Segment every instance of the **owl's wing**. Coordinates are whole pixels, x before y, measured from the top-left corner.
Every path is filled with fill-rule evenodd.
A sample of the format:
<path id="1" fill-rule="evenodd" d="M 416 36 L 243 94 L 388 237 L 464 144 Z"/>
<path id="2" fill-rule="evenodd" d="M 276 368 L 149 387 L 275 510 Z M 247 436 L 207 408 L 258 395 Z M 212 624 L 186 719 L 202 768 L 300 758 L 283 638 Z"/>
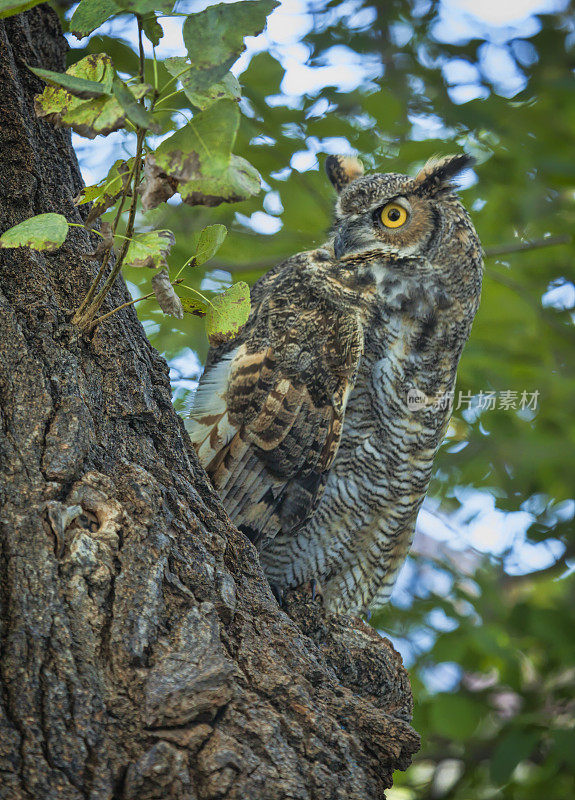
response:
<path id="1" fill-rule="evenodd" d="M 218 358 L 213 356 L 200 383 L 188 425 L 188 430 L 201 462 L 219 493 L 231 518 L 255 542 L 296 530 L 312 513 L 321 497 L 329 469 L 339 445 L 347 400 L 355 379 L 363 346 L 363 332 L 355 311 L 337 314 L 324 299 L 311 296 L 304 282 L 275 281 L 270 279 L 269 293 L 259 289 L 260 298 L 253 306 L 249 321 L 236 347 Z"/>

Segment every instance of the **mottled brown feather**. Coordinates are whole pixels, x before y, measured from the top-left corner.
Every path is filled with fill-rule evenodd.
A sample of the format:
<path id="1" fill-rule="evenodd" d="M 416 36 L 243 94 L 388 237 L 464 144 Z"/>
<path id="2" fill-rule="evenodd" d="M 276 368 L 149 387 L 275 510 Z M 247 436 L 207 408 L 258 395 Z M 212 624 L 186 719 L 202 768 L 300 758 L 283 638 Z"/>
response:
<path id="1" fill-rule="evenodd" d="M 253 293 L 255 300 L 249 320 L 236 346 L 221 393 L 225 403 L 225 413 L 197 413 L 192 437 L 203 465 L 237 525 L 243 528 L 254 541 L 275 536 L 280 528 L 284 534 L 302 524 L 316 505 L 325 483 L 323 477 L 333 462 L 341 437 L 345 406 L 356 375 L 362 350 L 363 333 L 358 314 L 359 301 L 338 306 L 336 293 L 326 290 L 325 278 L 314 287 L 315 261 L 299 258 L 287 269 L 272 295 L 267 294 L 258 303 L 258 286 Z M 225 417 L 225 428 L 234 432 L 227 442 L 219 429 Z M 287 487 L 290 501 L 283 510 Z M 202 380 L 210 381 L 209 367 Z M 342 315 L 334 325 L 334 313 Z M 200 444 L 209 441 L 210 450 Z M 267 280 L 278 283 L 272 274 Z M 258 480 L 250 480 L 255 470 Z M 209 429 L 199 434 L 198 427 Z"/>

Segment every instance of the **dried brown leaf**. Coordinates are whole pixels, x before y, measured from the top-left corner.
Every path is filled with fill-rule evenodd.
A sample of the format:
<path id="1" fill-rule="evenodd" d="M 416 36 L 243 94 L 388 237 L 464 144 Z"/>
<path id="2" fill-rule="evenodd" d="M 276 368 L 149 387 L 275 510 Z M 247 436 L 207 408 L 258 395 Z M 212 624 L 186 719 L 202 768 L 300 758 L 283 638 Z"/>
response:
<path id="1" fill-rule="evenodd" d="M 145 161 L 144 168 L 144 175 L 143 180 L 138 190 L 141 195 L 142 201 L 142 207 L 144 211 L 148 211 L 156 207 L 170 198 L 178 191 L 178 181 L 174 178 L 168 176 L 154 163 L 152 159 L 148 156 Z"/>
<path id="2" fill-rule="evenodd" d="M 166 268 L 155 274 L 152 279 L 152 285 L 157 301 L 164 313 L 171 315 L 179 319 L 183 319 L 184 313 L 180 299 L 175 292 L 170 280 L 169 274 Z"/>

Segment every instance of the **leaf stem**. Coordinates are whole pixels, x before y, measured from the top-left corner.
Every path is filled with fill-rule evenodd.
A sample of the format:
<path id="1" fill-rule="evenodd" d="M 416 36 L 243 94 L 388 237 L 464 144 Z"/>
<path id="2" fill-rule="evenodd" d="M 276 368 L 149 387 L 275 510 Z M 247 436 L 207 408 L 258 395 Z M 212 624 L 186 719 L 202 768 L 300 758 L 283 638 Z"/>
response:
<path id="1" fill-rule="evenodd" d="M 97 288 L 104 274 L 108 264 L 111 250 L 107 249 L 103 257 L 101 264 L 97 274 L 88 291 L 74 315 L 73 322 L 78 322 L 81 316 L 92 300 L 97 290 Z"/>
<path id="2" fill-rule="evenodd" d="M 145 83 L 145 55 L 143 43 L 143 25 L 141 17 L 136 13 L 136 17 L 138 26 L 138 34 L 139 56 L 139 75 L 141 83 Z"/>
<path id="3" fill-rule="evenodd" d="M 100 269 L 86 296 L 74 315 L 73 322 L 83 328 L 91 330 L 94 326 L 94 317 L 99 309 L 121 270 L 133 232 L 138 200 L 137 188 L 139 184 L 142 165 L 143 147 L 147 129 L 137 127 L 137 133 L 136 154 L 130 176 L 124 187 L 112 228 L 112 235 L 116 237 L 116 232 L 123 210 L 124 204 L 130 188 L 133 184 L 132 200 L 130 206 L 125 238 L 119 255 L 108 277 L 100 290 L 96 295 L 98 285 L 104 274 L 110 258 L 111 249 L 104 255 Z M 140 81 L 144 83 L 145 71 L 145 56 L 143 44 L 143 27 L 141 18 L 136 14 L 138 27 L 139 59 L 139 73 Z"/>
<path id="4" fill-rule="evenodd" d="M 190 120 L 186 115 L 181 109 L 171 108 L 164 108 L 160 109 L 161 113 L 175 113 L 179 114 L 184 117 L 184 118 L 187 124 Z"/>
<path id="5" fill-rule="evenodd" d="M 133 299 L 120 305 L 108 312 L 94 320 L 94 326 L 98 325 L 119 311 L 123 309 L 131 306 L 139 302 L 150 298 L 154 296 L 155 292 L 152 291 L 142 296 L 134 299 Z M 175 285 L 181 283 L 181 281 L 173 281 L 171 285 Z"/>
<path id="6" fill-rule="evenodd" d="M 181 89 L 177 89 L 176 91 L 169 93 L 169 94 L 159 98 L 156 104 L 156 106 L 160 105 L 160 104 L 174 96 L 178 94 L 182 91 Z"/>
<path id="7" fill-rule="evenodd" d="M 204 295 L 198 290 L 188 286 L 180 281 L 175 280 L 171 283 L 181 283 L 182 287 L 188 289 L 196 294 L 215 310 L 216 310 L 212 302 Z"/>
<path id="8" fill-rule="evenodd" d="M 174 81 L 177 81 L 180 77 L 180 76 L 184 74 L 191 69 L 192 69 L 192 65 L 188 64 L 185 68 L 178 73 L 167 81 L 163 88 L 164 92 Z"/>
<path id="9" fill-rule="evenodd" d="M 94 326 L 98 325 L 119 311 L 143 300 L 148 299 L 154 295 L 154 292 L 152 291 L 138 298 L 133 299 L 118 306 L 110 311 L 106 313 L 94 320 Z"/>
<path id="10" fill-rule="evenodd" d="M 88 230 L 84 224 L 68 222 L 69 223 L 67 223 L 69 227 L 77 227 L 86 230 Z M 92 233 L 96 234 L 102 237 L 103 238 L 105 238 L 103 234 L 99 231 L 94 229 L 90 229 L 89 232 Z"/>
<path id="11" fill-rule="evenodd" d="M 103 258 L 101 266 L 96 277 L 76 312 L 72 321 L 79 325 L 81 317 L 95 296 L 98 286 L 104 274 L 109 261 L 111 250 L 107 250 Z M 126 182 L 121 195 L 117 211 L 112 227 L 112 235 L 116 237 L 116 232 L 123 210 L 124 204 L 130 190 L 136 167 L 136 160 L 135 157 L 131 168 L 128 180 Z"/>
<path id="12" fill-rule="evenodd" d="M 157 99 L 158 95 L 158 69 L 156 53 L 155 46 L 152 46 L 153 58 L 153 69 L 154 81 L 153 86 L 154 94 L 154 98 Z"/>
<path id="13" fill-rule="evenodd" d="M 143 140 L 145 136 L 145 130 L 138 128 L 137 141 L 137 149 L 133 182 L 134 186 L 133 196 L 126 229 L 126 233 L 120 253 L 112 270 L 99 293 L 97 294 L 88 310 L 93 317 L 102 304 L 108 292 L 111 288 L 121 270 L 129 245 L 133 232 L 137 206 L 137 189 L 140 177 L 142 161 Z"/>
<path id="14" fill-rule="evenodd" d="M 188 265 L 189 264 L 196 259 L 195 255 L 189 258 L 182 266 L 177 273 L 175 277 L 176 280 L 182 272 Z"/>

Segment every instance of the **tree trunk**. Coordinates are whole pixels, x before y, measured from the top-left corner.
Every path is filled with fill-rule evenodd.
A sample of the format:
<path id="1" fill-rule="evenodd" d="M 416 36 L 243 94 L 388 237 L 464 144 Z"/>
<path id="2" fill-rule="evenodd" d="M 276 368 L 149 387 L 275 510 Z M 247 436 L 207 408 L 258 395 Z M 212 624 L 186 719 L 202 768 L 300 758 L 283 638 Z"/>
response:
<path id="1" fill-rule="evenodd" d="M 94 235 L 74 227 L 63 247 L 54 253 L 37 253 L 24 249 L 0 251 L 1 526 L 0 531 L 0 798 L 46 800 L 171 799 L 383 798 L 394 769 L 406 769 L 419 741 L 409 724 L 412 701 L 407 675 L 393 646 L 358 619 L 329 615 L 293 596 L 287 614 L 274 601 L 252 546 L 231 524 L 195 458 L 182 424 L 171 405 L 167 365 L 147 340 L 132 308 L 122 311 L 85 340 L 69 323 L 70 313 L 86 291 L 96 265 L 82 254 L 94 249 Z M 32 99 L 43 87 L 25 64 L 62 71 L 66 46 L 55 14 L 44 6 L 0 23 L 0 232 L 34 214 L 55 211 L 78 223 L 84 213 L 71 202 L 83 184 L 68 133 L 35 118 Z M 120 279 L 107 303 L 109 308 L 128 298 Z"/>

